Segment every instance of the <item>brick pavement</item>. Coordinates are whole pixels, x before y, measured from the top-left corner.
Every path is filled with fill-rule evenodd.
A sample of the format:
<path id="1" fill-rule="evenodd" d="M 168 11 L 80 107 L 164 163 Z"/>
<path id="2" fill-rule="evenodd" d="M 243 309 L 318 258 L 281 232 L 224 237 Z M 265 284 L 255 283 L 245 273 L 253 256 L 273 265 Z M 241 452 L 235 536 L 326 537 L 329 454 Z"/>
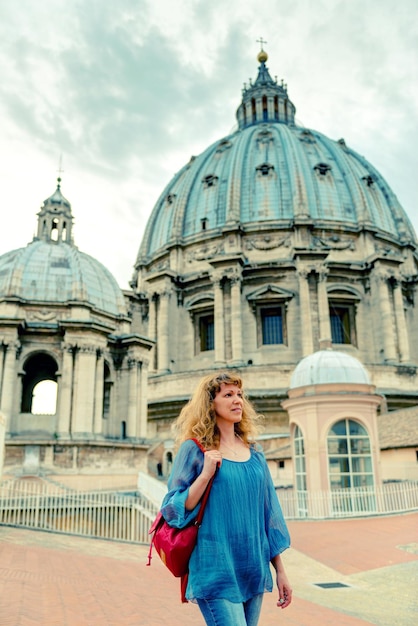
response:
<path id="1" fill-rule="evenodd" d="M 178 583 L 155 556 L 151 568 L 145 566 L 148 547 L 4 527 L 0 527 L 0 626 L 203 626 L 203 621 L 195 604 L 180 604 Z M 418 513 L 400 516 L 319 522 L 305 521 L 289 522 L 293 547 L 283 557 L 294 588 L 294 603 L 283 611 L 275 607 L 276 594 L 266 594 L 259 626 L 365 626 L 370 623 L 379 626 L 411 626 L 415 623 L 418 610 Z M 332 582 L 348 586 L 323 590 L 315 584 Z"/>

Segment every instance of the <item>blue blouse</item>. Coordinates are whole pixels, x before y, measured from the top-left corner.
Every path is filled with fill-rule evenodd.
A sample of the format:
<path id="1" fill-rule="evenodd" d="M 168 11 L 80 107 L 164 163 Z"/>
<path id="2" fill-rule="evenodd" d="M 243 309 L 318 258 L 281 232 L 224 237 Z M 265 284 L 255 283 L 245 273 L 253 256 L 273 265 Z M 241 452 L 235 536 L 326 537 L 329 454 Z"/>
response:
<path id="1" fill-rule="evenodd" d="M 192 601 L 198 598 L 215 599 L 225 598 L 233 602 L 244 602 L 258 594 L 272 590 L 273 584 L 269 561 L 290 546 L 289 534 L 267 464 L 262 450 L 252 446 L 249 461 L 239 462 L 224 459 L 215 477 L 206 507 L 196 546 L 189 564 L 189 577 L 186 595 L 187 599 Z M 202 471 L 204 454 L 192 440 L 186 440 L 181 446 L 176 456 L 168 483 L 168 492 L 163 500 L 161 512 L 171 527 L 185 527 L 197 514 L 200 504 L 190 512 L 185 508 L 189 487 Z"/>

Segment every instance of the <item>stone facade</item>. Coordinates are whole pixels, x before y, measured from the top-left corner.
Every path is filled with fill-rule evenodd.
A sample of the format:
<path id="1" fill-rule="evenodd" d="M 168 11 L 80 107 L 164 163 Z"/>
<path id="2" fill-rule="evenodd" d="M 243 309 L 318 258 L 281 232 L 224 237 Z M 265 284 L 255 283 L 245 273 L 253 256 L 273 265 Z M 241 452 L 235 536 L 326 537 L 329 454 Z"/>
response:
<path id="1" fill-rule="evenodd" d="M 418 277 L 418 243 L 411 224 L 389 186 L 376 169 L 342 140 L 334 141 L 316 131 L 296 126 L 295 109 L 284 86 L 271 79 L 263 50 L 256 82 L 245 88 L 237 113 L 238 129 L 191 159 L 166 186 L 150 217 L 136 262 L 130 291 L 122 292 L 106 268 L 74 246 L 71 205 L 62 195 L 60 184 L 38 213 L 37 237 L 25 248 L 0 256 L 0 409 L 6 418 L 6 470 L 16 475 L 25 471 L 71 473 L 135 471 L 140 467 L 161 478 L 168 476 L 174 455 L 171 425 L 203 374 L 219 369 L 238 369 L 249 396 L 265 419 L 265 436 L 261 439 L 275 480 L 286 487 L 293 472 L 290 424 L 286 401 L 293 373 L 300 361 L 327 345 L 359 360 L 367 369 L 380 404 L 377 415 L 418 405 L 418 317 L 416 304 Z M 46 415 L 33 411 L 34 392 L 41 381 L 55 382 L 57 393 L 56 407 Z M 319 438 L 322 417 L 312 412 L 312 423 L 299 425 Z M 381 475 L 388 480 L 394 472 L 390 468 Z M 385 453 L 391 463 L 389 445 Z"/>
<path id="2" fill-rule="evenodd" d="M 262 52 L 257 80 L 243 91 L 242 101 L 237 113 L 238 129 L 190 160 L 166 186 L 152 213 L 137 258 L 132 285 L 131 305 L 133 329 L 153 340 L 148 380 L 149 434 L 153 437 L 169 437 L 169 425 L 203 373 L 219 368 L 237 368 L 243 377 L 248 391 L 258 410 L 266 416 L 268 432 L 288 432 L 288 419 L 280 404 L 286 395 L 292 373 L 300 359 L 320 349 L 325 341 L 357 358 L 365 365 L 379 394 L 384 396 L 389 410 L 412 406 L 418 403 L 418 322 L 416 304 L 418 277 L 417 239 L 411 224 L 388 184 L 369 162 L 349 148 L 345 140 L 332 141 L 316 131 L 296 126 L 294 106 L 288 98 L 287 88 L 272 80 L 265 64 L 268 55 Z"/>
<path id="3" fill-rule="evenodd" d="M 59 183 L 56 192 L 46 200 L 38 216 L 38 231 L 34 241 L 25 248 L 3 255 L 0 260 L 0 409 L 6 418 L 6 445 L 5 468 L 15 474 L 84 471 L 89 467 L 94 472 L 101 468 L 124 472 L 126 468 L 136 471 L 141 464 L 144 453 L 141 444 L 147 439 L 147 383 L 149 351 L 153 344 L 149 339 L 133 332 L 124 296 L 115 280 L 101 264 L 78 250 L 72 241 L 72 216 L 70 204 L 62 195 Z M 41 383 L 47 381 L 55 385 L 56 404 L 47 414 L 35 410 L 35 400 Z M 133 449 L 104 445 L 108 439 L 139 445 L 137 459 L 132 461 Z"/>
<path id="4" fill-rule="evenodd" d="M 377 413 L 418 405 L 418 321 L 416 304 L 418 277 L 417 239 L 410 222 L 389 186 L 376 169 L 348 146 L 345 140 L 332 141 L 316 131 L 296 126 L 294 106 L 288 98 L 287 88 L 272 80 L 265 64 L 268 56 L 262 51 L 258 79 L 245 90 L 237 113 L 238 129 L 189 161 L 169 182 L 152 211 L 136 262 L 130 305 L 133 328 L 155 342 L 150 354 L 148 436 L 172 445 L 170 426 L 203 374 L 218 369 L 237 368 L 258 411 L 265 416 L 266 438 L 262 440 L 272 468 L 283 486 L 288 481 L 291 458 L 289 418 L 284 408 L 292 374 L 300 360 L 327 345 L 359 360 L 369 372 L 378 401 Z"/>

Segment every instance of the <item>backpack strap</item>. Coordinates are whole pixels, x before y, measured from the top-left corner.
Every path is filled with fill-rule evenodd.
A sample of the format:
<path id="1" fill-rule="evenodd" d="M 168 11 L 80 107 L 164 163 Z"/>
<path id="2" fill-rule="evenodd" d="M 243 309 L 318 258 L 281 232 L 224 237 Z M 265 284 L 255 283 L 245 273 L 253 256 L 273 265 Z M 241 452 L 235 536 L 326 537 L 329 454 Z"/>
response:
<path id="1" fill-rule="evenodd" d="M 214 474 L 211 478 L 208 484 L 202 497 L 200 509 L 194 523 L 196 526 L 200 527 L 202 522 L 203 516 L 204 511 L 214 479 L 216 474 L 217 469 Z M 161 511 L 160 510 L 149 531 L 149 535 L 153 533 L 161 526 L 164 521 Z M 148 556 L 148 561 L 147 566 L 151 566 L 152 553 L 153 545 L 153 541 L 151 538 L 149 551 Z M 206 450 L 202 445 L 196 438 L 191 438 L 204 454 Z"/>

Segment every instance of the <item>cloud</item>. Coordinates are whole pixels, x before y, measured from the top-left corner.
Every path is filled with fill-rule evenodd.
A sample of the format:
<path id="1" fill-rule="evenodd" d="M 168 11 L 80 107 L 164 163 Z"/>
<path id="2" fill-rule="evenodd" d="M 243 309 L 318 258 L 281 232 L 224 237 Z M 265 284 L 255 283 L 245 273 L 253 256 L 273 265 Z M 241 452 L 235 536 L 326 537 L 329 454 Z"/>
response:
<path id="1" fill-rule="evenodd" d="M 418 228 L 416 211 L 417 185 L 417 91 L 415 86 L 417 71 L 415 1 L 264 0 L 263 4 L 252 0 L 130 0 L 81 2 L 77 0 L 22 0 L 18 3 L 0 3 L 0 113 L 3 123 L 0 132 L 0 201 L 16 218 L 18 226 L 5 224 L 0 235 L 0 253 L 27 244 L 36 226 L 36 212 L 42 200 L 53 192 L 59 157 L 63 154 L 63 192 L 72 204 L 76 224 L 75 235 L 77 246 L 106 264 L 124 288 L 128 283 L 147 219 L 161 191 L 189 158 L 232 131 L 243 84 L 256 76 L 260 35 L 266 39 L 271 74 L 286 81 L 299 123 L 337 139 L 342 137 L 382 172 Z"/>

